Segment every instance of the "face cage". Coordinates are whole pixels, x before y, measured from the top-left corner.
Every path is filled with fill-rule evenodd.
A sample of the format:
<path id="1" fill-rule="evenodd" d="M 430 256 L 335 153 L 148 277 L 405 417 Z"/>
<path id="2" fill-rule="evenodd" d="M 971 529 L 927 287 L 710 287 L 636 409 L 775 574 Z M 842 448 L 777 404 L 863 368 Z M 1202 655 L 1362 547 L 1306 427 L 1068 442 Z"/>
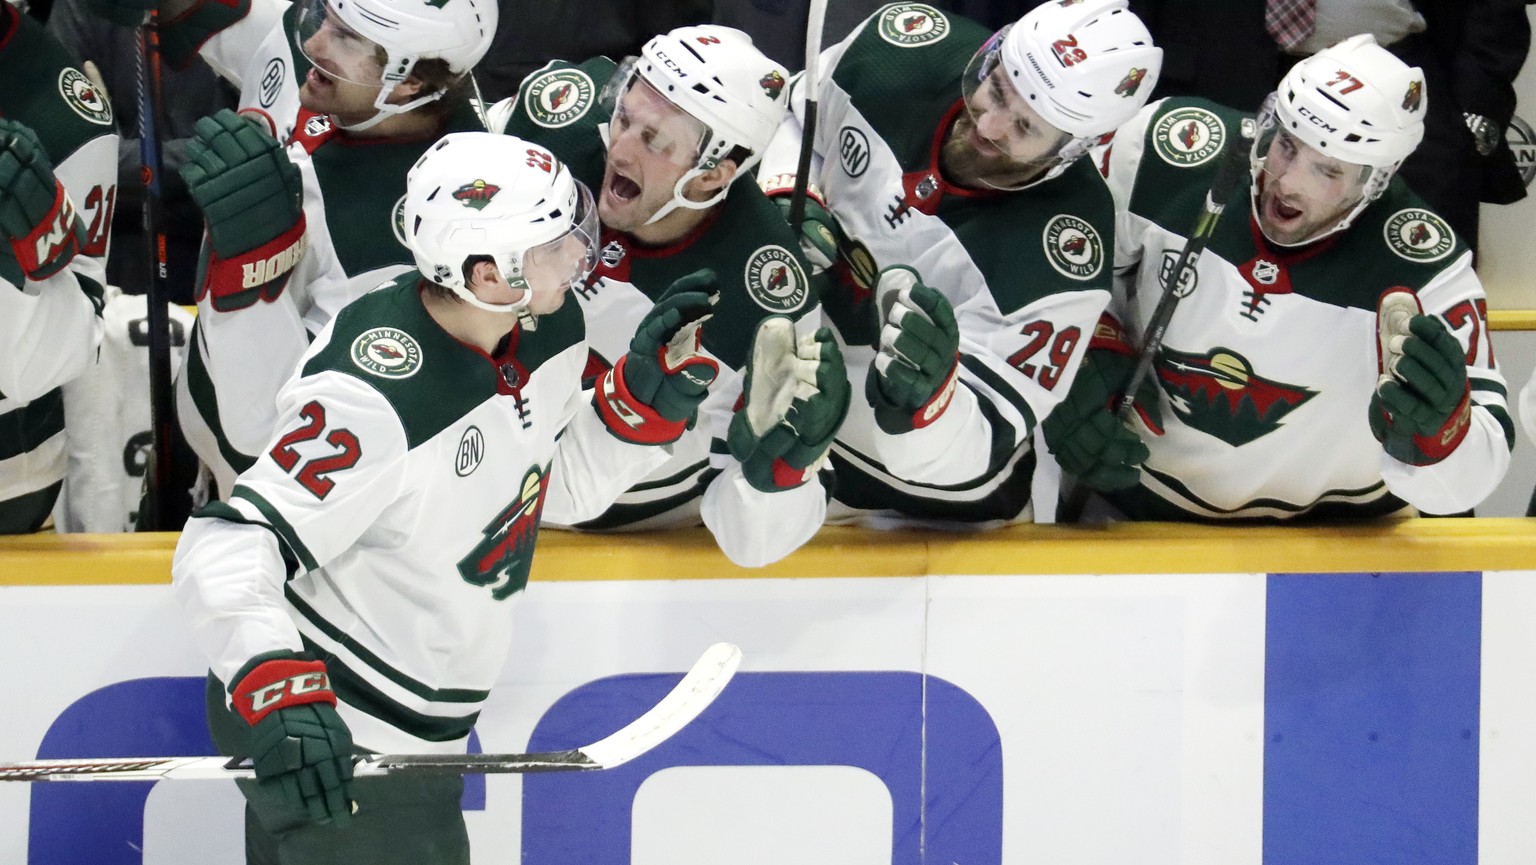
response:
<path id="1" fill-rule="evenodd" d="M 407 79 L 419 58 L 409 55 L 398 55 L 352 29 L 331 6 L 329 0 L 304 0 L 295 25 L 295 36 L 301 55 L 312 65 L 340 84 L 370 89 L 379 88 L 374 101 L 375 116 L 355 124 L 339 124 L 342 129 L 356 132 L 371 128 L 389 116 L 404 113 L 442 98 L 446 88 L 422 95 L 406 103 L 394 104 L 387 101 L 396 85 Z M 347 56 L 380 65 L 379 55 L 384 56 L 379 77 L 368 81 L 358 81 L 344 75 L 332 74 L 318 63 L 306 47 L 328 22 L 333 31 L 328 40 Z"/>
<path id="2" fill-rule="evenodd" d="M 1260 214 L 1261 188 L 1268 176 L 1267 163 L 1269 152 L 1280 132 L 1277 108 L 1278 93 L 1271 93 L 1266 98 L 1255 120 L 1255 133 L 1250 150 L 1250 204 L 1254 220 L 1270 243 L 1283 247 L 1297 247 L 1309 244 L 1348 229 L 1361 212 L 1385 192 L 1400 163 L 1389 166 L 1359 166 L 1365 175 L 1360 182 L 1361 198 L 1349 212 L 1334 226 L 1302 241 L 1288 244 L 1277 241 L 1264 230 Z"/>
<path id="3" fill-rule="evenodd" d="M 566 288 L 575 288 L 582 285 L 597 265 L 599 226 L 592 194 L 584 184 L 576 180 L 577 204 L 570 229 L 555 238 L 525 250 L 492 255 L 498 268 L 511 288 L 523 290 L 518 299 L 507 304 L 493 304 L 477 298 L 463 277 L 445 285 L 469 305 L 486 311 L 500 313 L 517 312 L 528 329 L 533 329 L 535 319 L 527 311 L 535 292 L 554 293 Z M 576 238 L 582 251 L 569 275 L 558 275 L 550 285 L 534 285 L 529 280 L 527 271 L 537 266 L 536 262 L 546 253 L 552 255 L 571 238 Z"/>
<path id="4" fill-rule="evenodd" d="M 1021 183 L 1005 185 L 994 183 L 983 178 L 981 183 L 1001 191 L 1017 191 L 1048 181 L 1060 175 L 1075 161 L 1088 153 L 1098 139 L 1092 138 L 1080 138 L 1058 129 L 1060 138 L 1054 150 L 1036 158 L 1020 160 L 1013 156 L 1012 149 L 1007 143 L 983 136 L 1022 168 L 1034 167 L 1040 169 L 1040 173 Z M 961 79 L 962 101 L 980 136 L 980 118 L 974 106 L 977 93 L 987 86 L 994 71 L 1003 66 L 1001 57 L 1002 47 L 1007 35 L 1014 25 L 1010 24 L 993 34 L 969 60 Z M 1028 98 L 1007 81 L 1005 69 L 1003 86 L 1009 88 L 1027 105 Z M 1036 111 L 1036 119 L 1050 126 L 1048 121 Z"/>

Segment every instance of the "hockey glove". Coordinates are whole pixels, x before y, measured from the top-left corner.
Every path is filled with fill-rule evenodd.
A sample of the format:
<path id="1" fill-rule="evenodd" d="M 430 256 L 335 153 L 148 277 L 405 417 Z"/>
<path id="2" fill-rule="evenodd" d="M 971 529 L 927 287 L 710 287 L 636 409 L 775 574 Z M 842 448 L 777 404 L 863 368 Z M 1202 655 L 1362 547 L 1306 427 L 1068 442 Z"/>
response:
<path id="1" fill-rule="evenodd" d="M 197 121 L 194 137 L 187 144 L 187 163 L 180 172 L 206 220 L 211 252 L 198 289 L 199 300 L 207 293 L 215 310 L 227 312 L 247 308 L 259 300 L 271 302 L 281 294 L 304 249 L 305 220 L 302 205 L 302 182 L 299 169 L 291 162 L 281 144 L 271 137 L 259 122 L 226 109 Z"/>
<path id="2" fill-rule="evenodd" d="M 802 252 L 812 267 L 813 276 L 832 266 L 838 256 L 842 232 L 835 218 L 826 208 L 819 190 L 812 185 L 808 187 L 799 239 Z M 776 203 L 787 220 L 790 209 L 795 178 L 793 174 L 778 174 L 763 180 L 761 186 L 766 195 Z"/>
<path id="3" fill-rule="evenodd" d="M 698 409 L 718 373 L 718 364 L 700 353 L 699 327 L 710 317 L 718 297 L 717 278 L 712 270 L 704 269 L 678 279 L 640 322 L 626 355 L 599 379 L 594 400 L 598 413 L 610 431 L 619 438 L 638 444 L 665 444 L 675 441 L 693 424 Z"/>
<path id="4" fill-rule="evenodd" d="M 25 124 L 0 118 L 0 233 L 5 236 L 24 273 L 32 280 L 46 279 L 66 267 L 85 243 L 85 229 L 34 131 Z"/>
<path id="5" fill-rule="evenodd" d="M 951 304 L 940 292 L 921 283 L 916 272 L 905 266 L 890 266 L 881 271 L 876 290 L 876 305 L 880 330 L 875 360 L 866 378 L 865 391 L 880 428 L 888 434 L 899 434 L 929 425 L 939 418 L 952 400 L 957 384 L 959 332 Z"/>
<path id="6" fill-rule="evenodd" d="M 1466 371 L 1465 349 L 1439 318 L 1423 315 L 1415 294 L 1399 287 L 1385 292 L 1378 304 L 1378 382 L 1369 407 L 1370 428 L 1389 456 L 1403 463 L 1422 466 L 1437 463 L 1454 451 L 1469 430 L 1471 417 L 1470 387 Z"/>
<path id="7" fill-rule="evenodd" d="M 249 745 L 258 785 L 266 795 L 317 822 L 347 826 L 352 815 L 349 788 L 353 770 L 353 743 L 349 730 L 335 710 L 336 701 L 324 664 L 307 656 L 286 651 L 260 655 L 247 664 L 232 691 L 234 708 L 251 726 Z"/>
<path id="8" fill-rule="evenodd" d="M 829 329 L 822 328 L 813 336 L 796 339 L 793 322 L 786 316 L 765 317 L 755 332 L 745 377 L 742 401 L 730 423 L 726 442 L 731 454 L 742 466 L 747 483 L 761 491 L 770 492 L 797 487 L 810 480 L 824 463 L 835 435 L 847 414 L 852 394 L 842 357 Z"/>
<path id="9" fill-rule="evenodd" d="M 1063 471 L 1094 490 L 1109 491 L 1133 487 L 1139 482 L 1141 465 L 1149 458 L 1149 451 L 1136 432 L 1119 419 L 1118 411 L 1125 387 L 1134 372 L 1138 360 L 1117 320 L 1106 313 L 1101 319 L 1067 396 L 1044 419 L 1040 427 L 1048 446 Z M 1158 435 L 1162 432 L 1156 385 L 1150 375 L 1140 384 L 1134 407 L 1148 428 Z"/>

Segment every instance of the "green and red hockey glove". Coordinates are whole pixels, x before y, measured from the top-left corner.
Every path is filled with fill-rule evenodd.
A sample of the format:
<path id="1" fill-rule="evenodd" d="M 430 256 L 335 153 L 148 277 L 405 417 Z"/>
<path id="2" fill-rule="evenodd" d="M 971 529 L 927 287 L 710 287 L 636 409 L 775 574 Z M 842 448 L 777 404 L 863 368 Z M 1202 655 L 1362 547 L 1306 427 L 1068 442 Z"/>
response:
<path id="1" fill-rule="evenodd" d="M 224 110 L 197 121 L 194 137 L 187 144 L 187 163 L 180 172 L 205 218 L 211 250 L 198 287 L 198 299 L 208 295 L 215 310 L 226 312 L 247 308 L 259 300 L 269 302 L 278 299 L 304 250 L 305 227 L 301 175 L 284 150 L 259 121 Z"/>
<path id="2" fill-rule="evenodd" d="M 1465 349 L 1439 318 L 1424 315 L 1416 295 L 1405 287 L 1385 291 L 1378 304 L 1378 383 L 1370 401 L 1369 418 L 1372 432 L 1390 456 L 1406 464 L 1421 466 L 1439 462 L 1452 453 L 1468 433 L 1471 420 L 1470 386 L 1467 375 Z"/>
<path id="3" fill-rule="evenodd" d="M 704 269 L 678 279 L 639 323 L 627 354 L 599 378 L 594 397 L 595 407 L 608 429 L 619 438 L 638 444 L 665 444 L 675 441 L 694 423 L 698 409 L 718 373 L 718 364 L 700 352 L 700 326 L 710 317 L 718 295 L 717 279 L 713 270 Z"/>
<path id="4" fill-rule="evenodd" d="M 826 208 L 820 192 L 813 184 L 808 187 L 799 239 L 802 252 L 812 267 L 813 276 L 831 267 L 838 258 L 840 243 L 844 235 L 836 219 Z M 790 208 L 795 178 L 794 174 L 778 174 L 762 180 L 760 185 L 766 195 L 777 204 L 787 220 Z"/>
<path id="5" fill-rule="evenodd" d="M 882 270 L 875 290 L 880 330 L 875 360 L 865 380 L 866 398 L 873 408 L 878 426 L 888 434 L 899 434 L 927 426 L 939 418 L 951 402 L 958 384 L 959 332 L 951 304 L 940 292 L 921 283 L 917 272 L 899 264 Z"/>
<path id="6" fill-rule="evenodd" d="M 1149 451 L 1136 432 L 1119 419 L 1118 408 L 1126 386 L 1134 372 L 1138 358 L 1118 321 L 1106 313 L 1100 320 L 1068 394 L 1044 419 L 1040 427 L 1048 446 L 1063 471 L 1094 490 L 1109 491 L 1133 487 L 1139 482 L 1141 465 L 1149 458 Z M 1148 428 L 1158 435 L 1162 432 L 1157 390 L 1151 374 L 1140 383 L 1134 408 Z"/>
<path id="7" fill-rule="evenodd" d="M 0 233 L 5 236 L 21 268 L 29 279 L 45 280 L 65 268 L 85 244 L 85 229 L 34 131 L 20 122 L 0 118 Z"/>
<path id="8" fill-rule="evenodd" d="M 758 323 L 745 375 L 742 398 L 728 428 L 727 445 L 731 454 L 742 465 L 745 478 L 752 487 L 765 492 L 796 488 L 810 480 L 825 462 L 830 446 L 848 411 L 852 394 L 842 357 L 830 330 L 824 328 L 797 340 L 793 321 L 785 316 L 771 316 Z"/>
<path id="9" fill-rule="evenodd" d="M 249 746 L 258 785 L 269 796 L 316 822 L 344 826 L 350 823 L 352 804 L 348 791 L 353 771 L 353 744 L 349 729 L 336 712 L 336 701 L 324 664 L 306 655 L 289 652 L 271 652 L 251 659 L 237 676 L 232 691 L 234 709 L 251 725 Z"/>

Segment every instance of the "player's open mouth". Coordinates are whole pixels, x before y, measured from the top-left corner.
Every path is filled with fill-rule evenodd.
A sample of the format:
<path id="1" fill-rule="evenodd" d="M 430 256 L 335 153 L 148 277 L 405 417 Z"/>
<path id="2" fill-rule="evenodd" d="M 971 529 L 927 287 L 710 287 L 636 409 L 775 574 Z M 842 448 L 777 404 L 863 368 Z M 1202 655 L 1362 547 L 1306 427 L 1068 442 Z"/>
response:
<path id="1" fill-rule="evenodd" d="M 1270 214 L 1272 218 L 1281 221 L 1289 221 L 1300 217 L 1304 213 L 1301 209 L 1289 206 L 1283 203 L 1277 198 L 1272 198 L 1270 202 Z"/>
<path id="2" fill-rule="evenodd" d="M 990 157 L 1002 155 L 1003 151 L 988 139 L 982 136 L 973 125 L 968 134 L 969 141 L 974 150 L 983 156 Z"/>
<path id="3" fill-rule="evenodd" d="M 313 88 L 317 87 L 322 88 L 334 88 L 336 85 L 336 79 L 332 76 L 322 71 L 317 67 L 311 67 L 306 77 L 306 83 Z"/>
<path id="4" fill-rule="evenodd" d="M 641 188 L 635 181 L 619 173 L 614 172 L 608 185 L 608 194 L 618 202 L 625 203 L 632 201 L 640 195 Z"/>

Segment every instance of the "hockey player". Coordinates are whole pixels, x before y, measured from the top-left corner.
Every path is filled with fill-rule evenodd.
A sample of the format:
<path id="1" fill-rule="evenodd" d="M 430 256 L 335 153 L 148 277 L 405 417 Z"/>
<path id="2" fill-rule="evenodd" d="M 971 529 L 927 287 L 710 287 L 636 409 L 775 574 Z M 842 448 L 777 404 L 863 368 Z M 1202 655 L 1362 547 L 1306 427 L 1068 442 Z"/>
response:
<path id="1" fill-rule="evenodd" d="M 177 386 L 177 410 L 185 435 L 225 496 L 237 473 L 250 465 L 276 425 L 274 397 L 314 334 L 352 298 L 342 286 L 370 286 L 409 269 L 409 256 L 396 241 L 398 213 L 407 168 L 445 131 L 484 129 L 467 94 L 469 70 L 486 54 L 497 23 L 497 6 L 489 0 L 425 3 L 418 0 L 299 0 L 194 0 L 164 0 L 160 4 L 162 46 L 168 62 L 180 64 L 196 52 L 239 88 L 241 114 L 262 119 L 267 136 L 257 136 L 235 117 L 223 113 L 199 125 L 200 146 L 183 173 L 208 225 L 207 260 L 198 287 L 198 326 Z M 147 0 L 90 0 L 93 11 L 119 23 L 135 24 L 144 16 Z"/>
<path id="2" fill-rule="evenodd" d="M 518 97 L 498 103 L 489 113 L 491 126 L 546 144 L 597 190 L 603 241 L 598 269 L 578 294 L 588 320 L 594 372 L 624 352 L 627 335 L 678 277 L 709 268 L 719 280 L 720 303 L 702 346 L 721 366 L 721 376 L 696 428 L 674 446 L 672 461 L 624 495 L 609 512 L 580 526 L 589 529 L 643 529 L 707 524 L 727 557 L 744 566 L 764 565 L 795 550 L 822 525 L 826 502 L 824 455 L 846 411 L 850 390 L 830 334 L 792 333 L 784 317 L 810 324 L 817 301 L 793 236 L 774 207 L 748 177 L 785 113 L 787 71 L 754 48 L 749 37 L 728 27 L 684 27 L 649 40 L 638 56 L 618 65 L 599 57 L 576 66 L 556 61 L 525 81 Z M 744 374 L 753 356 L 750 391 L 743 393 Z M 772 322 L 754 342 L 761 322 Z"/>
<path id="3" fill-rule="evenodd" d="M 1117 135 L 1106 173 L 1121 208 L 1116 269 L 1129 270 L 1129 303 L 1104 324 L 1071 396 L 1046 425 L 1046 439 L 1067 472 L 1112 492 L 1112 502 L 1133 519 L 1207 519 L 1372 517 L 1412 507 L 1435 515 L 1468 511 L 1494 489 L 1508 466 L 1514 433 L 1486 322 L 1486 301 L 1468 250 L 1446 223 L 1392 175 L 1422 139 L 1426 100 L 1423 76 L 1363 34 L 1297 63 L 1256 119 L 1200 100 L 1169 99 L 1149 107 Z M 1179 283 L 1183 296 L 1154 360 L 1155 398 L 1141 402 L 1158 430 L 1140 427 L 1140 436 L 1113 420 L 1105 406 L 1126 385 L 1137 349 L 1124 335 L 1141 333 L 1203 200 L 1219 160 L 1246 125 L 1255 124 L 1248 216 L 1220 222 L 1194 272 Z"/>
<path id="4" fill-rule="evenodd" d="M 63 385 L 77 378 L 93 363 L 102 335 L 101 311 L 112 210 L 116 195 L 117 136 L 106 95 L 78 67 L 78 63 L 39 24 L 8 3 L 0 3 L 0 80 L 8 83 L 0 89 L 0 232 L 8 242 L 0 245 L 0 452 L 0 533 L 34 532 L 47 522 L 65 477 L 67 461 Z"/>
<path id="5" fill-rule="evenodd" d="M 221 750 L 253 759 L 257 779 L 247 785 L 247 849 L 253 863 L 469 863 L 458 778 L 349 780 L 353 748 L 377 752 L 460 753 L 506 655 L 510 622 L 504 602 L 525 586 L 540 517 L 575 522 L 597 515 L 624 489 L 667 458 L 661 445 L 682 435 L 713 377 L 714 363 L 697 353 L 696 326 L 711 309 L 707 293 L 675 292 L 642 318 L 628 350 L 592 393 L 580 387 L 587 356 L 581 307 L 564 296 L 590 269 L 596 238 L 590 194 L 552 154 L 529 141 L 481 132 L 448 135 L 409 172 L 404 235 L 418 268 L 363 296 L 328 323 L 279 397 L 282 423 L 255 466 L 241 475 L 227 503 L 215 502 L 188 523 L 173 563 L 173 589 L 211 666 L 209 720 Z"/>
<path id="6" fill-rule="evenodd" d="M 1089 147 L 1135 114 L 1156 84 L 1162 55 L 1123 0 L 1059 0 L 1040 6 L 997 34 L 921 3 L 888 4 L 822 57 L 812 179 L 820 207 L 809 205 L 804 244 L 839 280 L 823 303 L 847 354 L 854 385 L 864 388 L 831 452 L 837 475 L 835 518 L 877 522 L 918 520 L 993 525 L 1032 518 L 1033 430 L 1067 392 L 1110 289 L 1113 210 L 1110 194 L 1085 155 Z M 763 163 L 764 188 L 785 196 L 793 185 L 804 103 L 796 82 L 795 116 L 785 123 Z"/>

